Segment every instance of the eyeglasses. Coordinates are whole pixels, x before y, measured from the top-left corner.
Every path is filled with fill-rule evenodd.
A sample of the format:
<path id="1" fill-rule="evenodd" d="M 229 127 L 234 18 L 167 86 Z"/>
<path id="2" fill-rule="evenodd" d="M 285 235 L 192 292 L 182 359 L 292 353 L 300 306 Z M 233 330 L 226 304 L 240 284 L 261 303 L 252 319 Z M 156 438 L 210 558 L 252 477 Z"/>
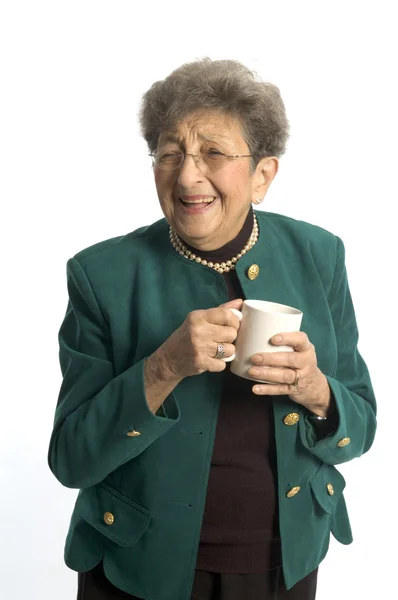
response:
<path id="1" fill-rule="evenodd" d="M 149 154 L 153 160 L 153 165 L 165 171 L 171 171 L 179 169 L 187 156 L 192 156 L 197 167 L 201 168 L 204 166 L 213 172 L 221 168 L 227 164 L 229 160 L 246 157 L 252 157 L 252 155 L 226 155 L 218 151 L 212 150 L 201 151 L 199 155 L 180 151 L 174 152 L 168 152 L 161 154 Z"/>

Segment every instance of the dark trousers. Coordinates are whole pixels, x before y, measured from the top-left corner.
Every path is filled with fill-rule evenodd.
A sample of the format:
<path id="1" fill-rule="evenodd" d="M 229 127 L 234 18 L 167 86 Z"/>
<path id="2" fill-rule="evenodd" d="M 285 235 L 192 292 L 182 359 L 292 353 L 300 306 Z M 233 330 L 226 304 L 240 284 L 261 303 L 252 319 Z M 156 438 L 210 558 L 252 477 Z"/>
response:
<path id="1" fill-rule="evenodd" d="M 192 592 L 191 600 L 315 600 L 316 595 L 317 577 L 318 568 L 316 569 L 290 589 L 286 590 L 281 569 L 278 568 L 263 574 L 235 574 L 211 573 L 203 571 L 196 571 Z M 126 593 L 113 586 L 105 577 L 101 563 L 88 573 L 78 573 L 78 593 L 77 600 L 142 600 Z"/>

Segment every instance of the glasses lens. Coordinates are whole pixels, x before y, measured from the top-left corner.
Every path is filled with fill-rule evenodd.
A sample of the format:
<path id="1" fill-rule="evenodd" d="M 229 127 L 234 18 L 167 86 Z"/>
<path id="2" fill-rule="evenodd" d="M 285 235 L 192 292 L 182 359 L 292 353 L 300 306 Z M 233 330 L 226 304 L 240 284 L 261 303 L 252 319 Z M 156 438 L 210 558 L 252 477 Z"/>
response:
<path id="1" fill-rule="evenodd" d="M 217 151 L 210 150 L 202 153 L 202 160 L 207 164 L 210 169 L 219 168 L 228 161 L 228 157 L 222 153 Z"/>
<path id="2" fill-rule="evenodd" d="M 223 167 L 228 161 L 228 157 L 225 155 L 217 151 L 210 150 L 210 151 L 201 152 L 199 156 L 189 154 L 194 157 L 195 162 L 198 166 L 203 168 L 204 166 L 213 171 Z M 184 152 L 166 152 L 155 157 L 154 164 L 161 169 L 167 171 L 171 171 L 179 168 L 183 164 L 185 156 Z"/>
<path id="3" fill-rule="evenodd" d="M 165 153 L 155 157 L 155 165 L 164 170 L 173 170 L 179 168 L 183 161 L 184 156 L 182 152 L 172 152 L 168 153 Z"/>

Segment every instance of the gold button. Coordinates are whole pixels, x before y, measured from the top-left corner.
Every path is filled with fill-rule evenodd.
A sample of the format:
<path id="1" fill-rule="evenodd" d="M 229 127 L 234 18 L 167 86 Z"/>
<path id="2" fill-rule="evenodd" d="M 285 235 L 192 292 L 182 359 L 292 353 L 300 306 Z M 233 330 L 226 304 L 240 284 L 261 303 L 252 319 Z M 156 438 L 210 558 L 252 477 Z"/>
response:
<path id="1" fill-rule="evenodd" d="M 127 436 L 132 437 L 136 437 L 140 435 L 141 435 L 141 433 L 135 430 L 134 430 L 127 432 Z"/>
<path id="2" fill-rule="evenodd" d="M 254 264 L 250 266 L 247 273 L 249 279 L 252 280 L 256 279 L 258 277 L 260 270 L 259 266 L 256 264 Z"/>
<path id="3" fill-rule="evenodd" d="M 346 437 L 348 438 L 344 438 L 337 443 L 337 446 L 340 447 L 344 447 L 350 443 L 351 442 L 350 438 Z"/>
<path id="4" fill-rule="evenodd" d="M 298 487 L 293 487 L 292 489 L 287 492 L 287 497 L 290 498 L 296 495 L 300 490 L 301 489 L 300 486 L 296 486 Z"/>
<path id="5" fill-rule="evenodd" d="M 113 514 L 109 512 L 105 512 L 104 517 L 104 521 L 107 525 L 111 525 L 113 524 L 115 519 Z"/>
<path id="6" fill-rule="evenodd" d="M 328 490 L 329 495 L 333 495 L 334 493 L 334 489 L 331 483 L 328 483 L 326 487 L 327 487 L 327 492 Z"/>
<path id="7" fill-rule="evenodd" d="M 283 420 L 285 425 L 291 426 L 296 424 L 299 420 L 300 419 L 300 415 L 297 413 L 291 413 L 287 415 L 286 415 L 284 419 Z"/>

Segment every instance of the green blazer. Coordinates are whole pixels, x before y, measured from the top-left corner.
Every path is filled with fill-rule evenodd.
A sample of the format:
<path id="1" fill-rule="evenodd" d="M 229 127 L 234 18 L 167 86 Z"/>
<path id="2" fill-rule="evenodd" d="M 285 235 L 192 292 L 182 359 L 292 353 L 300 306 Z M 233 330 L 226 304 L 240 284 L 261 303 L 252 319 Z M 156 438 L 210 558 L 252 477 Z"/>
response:
<path id="1" fill-rule="evenodd" d="M 222 276 L 215 271 L 179 255 L 170 244 L 166 219 L 123 236 L 102 242 L 77 253 L 67 264 L 69 303 L 59 334 L 60 360 L 63 377 L 49 450 L 49 466 L 59 481 L 68 488 L 80 488 L 66 541 L 65 562 L 74 571 L 90 571 L 102 558 L 106 575 L 116 587 L 146 600 L 190 600 L 224 373 L 205 373 L 184 379 L 167 398 L 156 416 L 149 410 L 144 393 L 144 361 L 180 326 L 190 311 L 215 307 L 227 301 L 227 289 Z M 260 235 L 258 243 L 236 263 L 236 272 L 246 298 L 268 300 L 297 307 L 304 312 L 302 328 L 316 348 L 319 367 L 327 377 L 336 402 L 339 422 L 337 431 L 319 440 L 308 412 L 286 396 L 264 397 L 273 407 L 278 474 L 278 495 L 284 578 L 288 589 L 318 566 L 328 551 L 330 532 L 344 545 L 353 541 L 343 494 L 345 479 L 334 466 L 360 456 L 372 446 L 376 427 L 376 405 L 368 370 L 357 348 L 357 327 L 346 275 L 343 241 L 322 228 L 281 215 L 257 211 Z M 252 264 L 259 265 L 259 276 L 251 281 L 246 273 Z M 293 411 L 301 417 L 296 424 L 284 418 Z M 291 488 L 301 488 L 293 496 Z"/>

